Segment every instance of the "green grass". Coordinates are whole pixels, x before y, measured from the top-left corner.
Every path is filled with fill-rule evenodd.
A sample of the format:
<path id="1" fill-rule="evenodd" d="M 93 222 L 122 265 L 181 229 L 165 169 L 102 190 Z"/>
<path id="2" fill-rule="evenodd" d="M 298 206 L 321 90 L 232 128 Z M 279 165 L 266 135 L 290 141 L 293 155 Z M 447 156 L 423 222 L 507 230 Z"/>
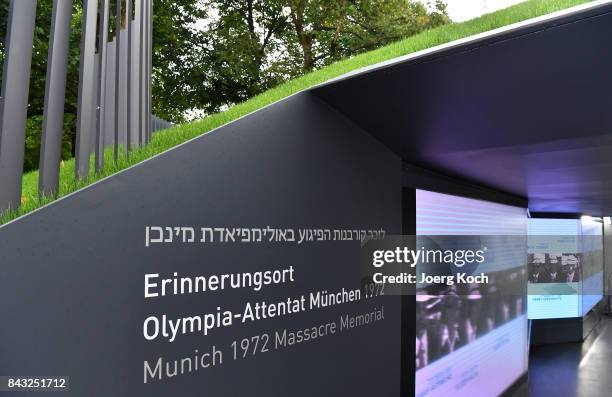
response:
<path id="1" fill-rule="evenodd" d="M 61 184 L 59 196 L 64 196 L 94 182 L 169 149 L 190 139 L 205 133 L 298 92 L 354 70 L 459 39 L 585 3 L 590 0 L 531 0 L 521 4 L 462 23 L 452 24 L 436 28 L 405 39 L 379 49 L 350 58 L 285 83 L 245 102 L 238 104 L 223 112 L 215 114 L 193 123 L 177 126 L 165 131 L 156 133 L 148 146 L 132 151 L 129 158 L 122 157 L 115 164 L 110 150 L 106 152 L 105 171 L 99 174 L 91 173 L 87 182 L 74 182 L 74 160 L 64 161 L 60 175 Z M 24 174 L 23 181 L 22 205 L 18 211 L 5 211 L 0 218 L 0 225 L 52 201 L 48 199 L 38 200 L 38 171 Z"/>

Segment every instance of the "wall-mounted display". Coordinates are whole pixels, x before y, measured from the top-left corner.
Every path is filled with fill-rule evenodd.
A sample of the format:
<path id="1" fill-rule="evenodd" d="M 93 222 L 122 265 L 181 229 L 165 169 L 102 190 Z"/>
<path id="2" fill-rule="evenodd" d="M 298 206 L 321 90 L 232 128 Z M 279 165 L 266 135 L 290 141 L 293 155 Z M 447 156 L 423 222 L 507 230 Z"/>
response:
<path id="1" fill-rule="evenodd" d="M 417 245 L 425 247 L 443 241 L 442 249 L 485 249 L 485 261 L 481 264 L 446 269 L 450 273 L 487 274 L 489 282 L 480 284 L 428 285 L 420 284 L 417 291 L 416 346 L 416 397 L 455 396 L 492 396 L 500 394 L 514 383 L 527 369 L 527 320 L 524 297 L 527 268 L 526 246 L 527 216 L 525 209 L 483 201 L 418 190 L 416 196 Z M 418 266 L 417 272 L 431 271 L 433 266 L 440 272 L 440 263 L 429 267 Z"/>
<path id="2" fill-rule="evenodd" d="M 584 216 L 582 219 L 560 219 L 534 218 L 529 220 L 529 257 L 528 315 L 530 319 L 570 318 L 584 316 L 603 296 L 603 249 L 602 224 L 600 220 Z"/>

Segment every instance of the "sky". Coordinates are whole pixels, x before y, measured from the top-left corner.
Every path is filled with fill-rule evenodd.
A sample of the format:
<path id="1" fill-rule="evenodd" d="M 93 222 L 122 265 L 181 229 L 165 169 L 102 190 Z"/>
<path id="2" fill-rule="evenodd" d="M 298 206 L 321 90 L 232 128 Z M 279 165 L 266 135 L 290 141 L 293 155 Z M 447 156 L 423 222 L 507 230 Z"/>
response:
<path id="1" fill-rule="evenodd" d="M 448 6 L 448 12 L 451 19 L 455 22 L 460 22 L 477 17 L 483 14 L 489 13 L 524 1 L 526 0 L 445 0 Z"/>

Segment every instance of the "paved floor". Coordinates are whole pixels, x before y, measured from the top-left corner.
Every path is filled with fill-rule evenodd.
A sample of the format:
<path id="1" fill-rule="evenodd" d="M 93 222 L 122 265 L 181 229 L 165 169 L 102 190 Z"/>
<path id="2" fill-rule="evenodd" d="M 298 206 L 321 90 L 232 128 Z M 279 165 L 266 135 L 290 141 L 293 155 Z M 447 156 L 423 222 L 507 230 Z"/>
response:
<path id="1" fill-rule="evenodd" d="M 572 343 L 543 346 L 533 348 L 530 356 L 529 375 L 529 397 L 612 397 L 612 317 L 604 317 L 584 343 Z"/>

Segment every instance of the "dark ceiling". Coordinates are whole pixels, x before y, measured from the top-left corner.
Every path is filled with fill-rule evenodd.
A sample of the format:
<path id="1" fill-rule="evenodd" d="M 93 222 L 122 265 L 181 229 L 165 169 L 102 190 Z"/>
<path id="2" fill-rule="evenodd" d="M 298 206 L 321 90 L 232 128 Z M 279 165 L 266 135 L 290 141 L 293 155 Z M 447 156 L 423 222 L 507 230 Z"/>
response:
<path id="1" fill-rule="evenodd" d="M 428 54 L 395 62 L 314 88 L 312 92 L 365 129 L 402 157 L 406 162 L 526 198 L 532 211 L 582 213 L 597 216 L 612 215 L 612 3 L 598 6 Z"/>

